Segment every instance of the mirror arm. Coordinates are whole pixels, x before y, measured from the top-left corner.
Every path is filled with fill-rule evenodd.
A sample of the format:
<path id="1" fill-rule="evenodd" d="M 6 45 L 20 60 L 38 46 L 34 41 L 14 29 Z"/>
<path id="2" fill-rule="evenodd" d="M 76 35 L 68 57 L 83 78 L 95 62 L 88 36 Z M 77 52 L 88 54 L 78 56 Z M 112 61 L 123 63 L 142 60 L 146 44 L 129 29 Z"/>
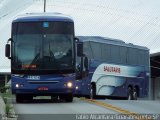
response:
<path id="1" fill-rule="evenodd" d="M 74 39 L 77 44 L 79 42 L 79 38 L 75 37 Z"/>
<path id="2" fill-rule="evenodd" d="M 12 38 L 9 38 L 7 42 L 7 45 L 10 41 L 13 42 Z"/>

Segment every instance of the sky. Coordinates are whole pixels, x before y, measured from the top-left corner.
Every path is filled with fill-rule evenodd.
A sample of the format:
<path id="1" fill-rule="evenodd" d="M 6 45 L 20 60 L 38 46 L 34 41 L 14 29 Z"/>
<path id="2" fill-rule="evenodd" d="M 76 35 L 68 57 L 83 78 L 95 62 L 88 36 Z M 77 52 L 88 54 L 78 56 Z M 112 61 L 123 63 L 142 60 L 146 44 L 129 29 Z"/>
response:
<path id="1" fill-rule="evenodd" d="M 150 49 L 150 53 L 160 52 L 160 6 L 160 0 L 46 0 L 47 4 L 46 11 L 49 12 L 57 12 L 65 14 L 70 16 L 74 19 L 75 25 L 75 34 L 85 36 L 100 36 L 118 39 L 125 41 L 127 43 L 131 43 L 142 46 L 146 46 Z M 10 38 L 11 21 L 15 18 L 14 17 L 20 14 L 26 13 L 39 12 L 43 12 L 43 0 L 0 0 L 0 71 L 7 71 L 10 67 L 10 63 L 8 59 L 4 57 L 4 47 L 6 43 L 8 38 Z"/>

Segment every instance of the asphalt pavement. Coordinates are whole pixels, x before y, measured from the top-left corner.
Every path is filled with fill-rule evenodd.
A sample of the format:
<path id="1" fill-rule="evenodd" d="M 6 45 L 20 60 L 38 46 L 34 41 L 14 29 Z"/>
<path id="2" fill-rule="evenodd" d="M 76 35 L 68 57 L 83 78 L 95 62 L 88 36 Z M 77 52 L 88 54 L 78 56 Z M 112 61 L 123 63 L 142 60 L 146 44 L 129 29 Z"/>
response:
<path id="1" fill-rule="evenodd" d="M 15 100 L 12 101 L 16 114 L 18 114 L 18 120 L 76 120 L 80 119 L 85 120 L 90 118 L 91 117 L 96 117 L 91 115 L 105 114 L 103 115 L 110 114 L 117 114 L 117 112 L 98 106 L 94 104 L 91 104 L 78 98 L 74 98 L 73 102 L 72 103 L 68 103 L 61 101 L 54 101 L 54 102 L 50 100 L 38 100 L 32 101 L 28 103 L 16 103 Z"/>
<path id="2" fill-rule="evenodd" d="M 111 104 L 113 105 L 124 109 L 127 110 L 138 113 L 143 114 L 160 114 L 160 101 L 144 100 L 99 100 L 106 103 Z"/>
<path id="3" fill-rule="evenodd" d="M 142 114 L 150 115 L 152 118 L 156 118 L 160 119 L 160 101 L 140 100 L 112 100 L 107 100 L 109 99 L 103 100 L 94 100 L 90 102 L 86 99 L 87 100 L 83 99 L 75 98 L 74 99 L 72 103 L 67 103 L 63 101 L 54 101 L 43 99 L 39 99 L 25 103 L 16 103 L 14 98 L 12 101 L 15 111 L 18 116 L 18 120 L 88 120 L 101 120 L 108 119 L 105 117 L 109 117 L 108 120 L 115 119 L 116 116 L 120 114 L 123 120 L 123 115 L 121 115 L 126 113 L 124 112 L 128 112 L 127 115 L 134 113 L 137 115 Z M 116 112 L 118 111 L 123 111 L 121 112 Z M 114 115 L 114 117 L 111 116 Z"/>

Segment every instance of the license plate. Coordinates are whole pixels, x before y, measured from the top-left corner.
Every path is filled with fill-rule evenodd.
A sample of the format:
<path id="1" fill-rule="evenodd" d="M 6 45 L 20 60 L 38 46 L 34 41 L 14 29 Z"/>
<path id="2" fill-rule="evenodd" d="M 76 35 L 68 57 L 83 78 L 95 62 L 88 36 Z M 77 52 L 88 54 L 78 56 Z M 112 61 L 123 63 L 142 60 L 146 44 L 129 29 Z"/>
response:
<path id="1" fill-rule="evenodd" d="M 41 91 L 47 91 L 49 89 L 46 87 L 39 87 L 38 90 Z"/>

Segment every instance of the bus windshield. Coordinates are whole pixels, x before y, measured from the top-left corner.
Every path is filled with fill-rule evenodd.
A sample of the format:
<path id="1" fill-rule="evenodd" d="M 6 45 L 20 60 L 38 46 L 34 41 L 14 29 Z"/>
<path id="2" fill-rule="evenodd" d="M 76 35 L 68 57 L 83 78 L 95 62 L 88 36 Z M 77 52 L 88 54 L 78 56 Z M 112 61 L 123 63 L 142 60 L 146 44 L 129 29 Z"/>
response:
<path id="1" fill-rule="evenodd" d="M 12 54 L 12 68 L 16 70 L 33 70 L 31 69 L 38 70 L 53 70 L 70 69 L 74 67 L 73 60 L 73 40 L 74 34 L 73 23 L 67 22 L 23 22 L 19 23 L 13 23 L 12 34 L 13 41 Z"/>

